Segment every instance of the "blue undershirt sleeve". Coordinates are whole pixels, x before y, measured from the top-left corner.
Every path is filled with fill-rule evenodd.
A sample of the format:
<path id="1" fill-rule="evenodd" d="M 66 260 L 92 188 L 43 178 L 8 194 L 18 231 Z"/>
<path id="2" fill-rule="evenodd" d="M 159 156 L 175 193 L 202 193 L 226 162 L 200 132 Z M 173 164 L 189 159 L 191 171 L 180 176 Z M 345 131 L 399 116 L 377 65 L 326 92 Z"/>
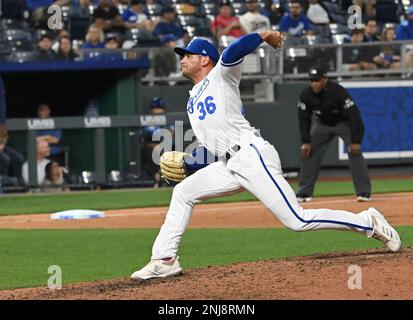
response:
<path id="1" fill-rule="evenodd" d="M 212 163 L 217 161 L 217 158 L 204 147 L 197 147 L 192 153 L 192 155 L 184 158 L 184 160 L 185 166 L 189 174 L 194 173 L 194 172 L 207 166 Z"/>
<path id="2" fill-rule="evenodd" d="M 222 58 L 222 63 L 225 67 L 225 65 L 231 65 L 237 62 L 247 55 L 254 51 L 263 41 L 258 33 L 252 33 L 243 36 L 239 38 L 231 44 L 223 51 Z"/>

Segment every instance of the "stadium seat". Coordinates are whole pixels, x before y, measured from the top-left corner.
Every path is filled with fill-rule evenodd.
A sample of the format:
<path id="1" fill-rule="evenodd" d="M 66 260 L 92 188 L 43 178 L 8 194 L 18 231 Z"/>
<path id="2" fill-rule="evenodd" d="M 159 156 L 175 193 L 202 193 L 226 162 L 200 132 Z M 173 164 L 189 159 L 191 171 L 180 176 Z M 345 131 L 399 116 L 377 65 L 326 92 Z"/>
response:
<path id="1" fill-rule="evenodd" d="M 49 31 L 44 29 L 37 29 L 33 31 L 32 37 L 33 41 L 38 41 L 41 37 L 42 36 L 46 34 L 49 34 Z"/>
<path id="2" fill-rule="evenodd" d="M 160 46 L 160 40 L 156 37 L 154 36 L 152 32 L 144 30 L 138 29 L 131 29 L 126 32 L 125 36 L 125 40 L 135 41 L 134 42 L 141 47 L 149 47 Z"/>
<path id="3" fill-rule="evenodd" d="M 209 23 L 206 19 L 198 17 L 192 16 L 179 15 L 178 18 L 182 26 L 187 26 L 200 27 L 204 28 L 209 27 Z"/>
<path id="4" fill-rule="evenodd" d="M 347 25 L 340 24 L 334 23 L 330 23 L 329 26 L 330 32 L 332 35 L 337 34 L 344 34 L 349 33 L 349 31 Z"/>
<path id="5" fill-rule="evenodd" d="M 346 34 L 334 34 L 332 37 L 333 43 L 339 45 L 343 44 L 345 41 L 350 39 L 351 38 L 350 35 Z"/>
<path id="6" fill-rule="evenodd" d="M 34 52 L 12 52 L 9 56 L 7 60 L 9 62 L 19 63 L 30 62 L 36 61 L 36 53 Z"/>
<path id="7" fill-rule="evenodd" d="M 0 29 L 1 31 L 11 29 L 30 30 L 29 25 L 24 21 L 9 19 L 0 19 Z"/>
<path id="8" fill-rule="evenodd" d="M 233 11 L 234 11 L 234 15 L 239 16 L 243 14 L 247 11 L 246 6 L 244 2 L 240 2 L 236 3 L 232 3 Z"/>
<path id="9" fill-rule="evenodd" d="M 154 16 L 158 16 L 160 15 L 162 10 L 162 6 L 158 4 L 151 4 L 146 6 L 146 10 L 148 11 L 149 15 Z"/>
<path id="10" fill-rule="evenodd" d="M 197 13 L 196 6 L 195 6 L 191 4 L 183 3 L 181 4 L 176 4 L 175 7 L 175 11 L 176 11 L 178 15 L 194 15 Z"/>
<path id="11" fill-rule="evenodd" d="M 32 40 L 32 36 L 30 32 L 28 31 L 23 30 L 19 29 L 8 29 L 10 30 L 6 30 L 2 31 L 1 39 L 4 41 L 19 41 L 17 40 L 24 41 L 30 41 Z"/>
<path id="12" fill-rule="evenodd" d="M 17 41 L 10 41 L 5 44 L 8 46 L 9 52 L 26 52 L 33 51 L 35 46 L 35 44 L 31 41 L 15 40 Z"/>
<path id="13" fill-rule="evenodd" d="M 218 10 L 216 4 L 214 3 L 204 3 L 203 5 L 204 11 L 206 15 L 211 15 L 216 16 L 218 14 Z"/>
<path id="14" fill-rule="evenodd" d="M 329 26 L 330 25 L 311 25 L 312 29 L 315 33 L 316 35 L 324 37 L 330 37 L 331 35 L 331 30 Z"/>
<path id="15" fill-rule="evenodd" d="M 184 4 L 182 3 L 190 4 L 196 6 L 201 4 L 201 0 L 171 0 L 171 3 L 174 4 Z"/>

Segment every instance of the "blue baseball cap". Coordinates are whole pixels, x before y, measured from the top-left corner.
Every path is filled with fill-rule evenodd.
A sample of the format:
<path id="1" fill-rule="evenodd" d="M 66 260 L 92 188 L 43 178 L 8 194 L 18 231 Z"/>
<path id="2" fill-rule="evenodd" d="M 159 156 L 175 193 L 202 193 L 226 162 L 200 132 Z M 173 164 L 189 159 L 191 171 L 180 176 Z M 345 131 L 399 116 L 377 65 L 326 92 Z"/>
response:
<path id="1" fill-rule="evenodd" d="M 206 40 L 198 38 L 195 38 L 190 42 L 186 48 L 178 47 L 174 48 L 175 53 L 181 56 L 185 55 L 186 54 L 193 54 L 198 55 L 207 56 L 214 61 L 215 65 L 218 62 L 219 58 L 219 53 L 218 51 L 213 44 Z"/>
<path id="2" fill-rule="evenodd" d="M 163 45 L 171 41 L 176 41 L 179 39 L 173 34 L 168 34 L 164 35 L 161 39 L 161 44 L 163 44 Z"/>
<path id="3" fill-rule="evenodd" d="M 152 99 L 150 107 L 153 108 L 161 108 L 165 109 L 166 105 L 164 100 L 163 99 L 159 97 L 156 97 Z"/>

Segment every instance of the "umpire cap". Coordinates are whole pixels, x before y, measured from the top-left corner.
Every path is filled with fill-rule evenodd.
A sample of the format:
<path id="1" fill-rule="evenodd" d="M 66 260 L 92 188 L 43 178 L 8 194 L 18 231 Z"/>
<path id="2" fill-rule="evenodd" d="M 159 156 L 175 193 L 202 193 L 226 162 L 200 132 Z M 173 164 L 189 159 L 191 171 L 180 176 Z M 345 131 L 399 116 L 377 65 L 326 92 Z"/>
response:
<path id="1" fill-rule="evenodd" d="M 317 81 L 323 79 L 321 78 L 327 77 L 327 73 L 325 69 L 321 67 L 312 67 L 309 71 L 309 77 L 310 81 L 313 80 Z"/>

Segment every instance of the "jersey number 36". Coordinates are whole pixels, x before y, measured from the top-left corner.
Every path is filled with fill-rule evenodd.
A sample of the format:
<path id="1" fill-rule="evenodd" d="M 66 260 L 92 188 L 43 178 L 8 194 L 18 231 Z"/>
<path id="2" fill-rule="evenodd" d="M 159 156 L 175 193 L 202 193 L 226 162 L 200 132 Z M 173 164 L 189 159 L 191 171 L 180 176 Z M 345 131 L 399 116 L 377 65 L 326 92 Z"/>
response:
<path id="1" fill-rule="evenodd" d="M 213 97 L 211 96 L 207 96 L 209 97 L 206 97 L 204 102 L 198 102 L 197 107 L 198 110 L 200 114 L 199 117 L 200 120 L 204 120 L 208 113 L 209 114 L 213 114 L 216 110 L 216 106 L 213 102 Z M 187 110 L 191 113 L 193 113 L 193 107 L 191 108 L 190 108 Z"/>

